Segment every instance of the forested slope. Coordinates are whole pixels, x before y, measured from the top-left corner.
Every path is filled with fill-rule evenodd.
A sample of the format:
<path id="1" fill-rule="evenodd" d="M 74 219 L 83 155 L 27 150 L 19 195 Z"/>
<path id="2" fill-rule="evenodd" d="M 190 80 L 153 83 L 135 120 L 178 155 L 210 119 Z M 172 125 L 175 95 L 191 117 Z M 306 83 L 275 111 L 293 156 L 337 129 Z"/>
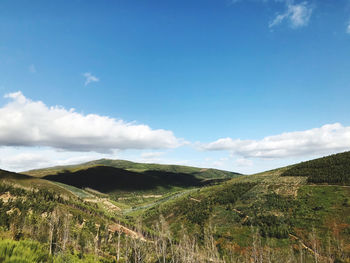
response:
<path id="1" fill-rule="evenodd" d="M 325 183 L 329 184 L 350 185 L 350 152 L 344 152 L 313 160 L 301 163 L 293 166 L 282 174 L 284 176 L 304 176 L 308 178 L 308 182 L 313 183 Z"/>
<path id="2" fill-rule="evenodd" d="M 0 171 L 0 235 L 4 240 L 0 245 L 0 258 L 5 258 L 1 253 L 9 248 L 30 247 L 24 251 L 36 251 L 50 262 L 115 262 L 144 262 L 151 263 L 168 262 L 187 263 L 192 262 L 213 263 L 251 262 L 350 262 L 350 187 L 344 185 L 343 174 L 347 175 L 349 171 L 348 161 L 349 153 L 343 153 L 253 175 L 241 176 L 213 184 L 202 183 L 208 181 L 193 175 L 160 171 L 130 170 L 95 164 L 85 169 L 71 170 L 53 173 L 49 179 L 64 178 L 71 186 L 24 175 Z M 157 195 L 151 194 L 158 188 L 177 188 L 174 192 Z M 140 182 L 139 188 L 130 187 L 128 180 Z M 92 186 L 106 194 L 89 189 L 78 189 L 73 186 L 83 188 Z M 61 254 L 68 260 L 60 261 Z M 34 243 L 27 243 L 28 239 L 33 239 Z M 16 257 L 15 253 L 6 257 Z"/>

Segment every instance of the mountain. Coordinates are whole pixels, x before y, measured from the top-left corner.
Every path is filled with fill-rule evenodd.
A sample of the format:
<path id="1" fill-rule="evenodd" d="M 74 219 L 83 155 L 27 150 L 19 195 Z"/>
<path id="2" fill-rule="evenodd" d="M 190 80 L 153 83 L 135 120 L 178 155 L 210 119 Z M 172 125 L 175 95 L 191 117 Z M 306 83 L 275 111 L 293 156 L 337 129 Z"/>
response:
<path id="1" fill-rule="evenodd" d="M 133 172 L 137 172 L 156 171 L 160 172 L 173 173 L 190 174 L 198 178 L 205 179 L 220 179 L 231 178 L 240 174 L 232 172 L 215 169 L 207 168 L 200 168 L 187 166 L 175 165 L 154 164 L 146 163 L 137 163 L 129 161 L 123 160 L 99 159 L 101 160 L 97 160 L 75 165 L 62 166 L 58 166 L 49 168 L 33 170 L 22 172 L 25 174 L 37 177 L 42 177 L 59 173 L 63 171 L 67 171 L 74 172 L 80 170 L 98 166 L 104 166 L 122 169 Z"/>
<path id="2" fill-rule="evenodd" d="M 135 192 L 139 192 L 164 193 L 189 188 L 198 187 L 223 181 L 239 176 L 239 174 L 231 172 L 214 169 L 207 169 L 185 166 L 136 163 L 122 160 L 112 160 L 102 159 L 77 165 L 67 166 L 61 166 L 25 172 L 21 173 L 28 175 L 37 177 L 74 186 L 82 189 L 89 188 L 104 193 L 113 194 Z"/>
<path id="3" fill-rule="evenodd" d="M 117 160 L 100 160 L 75 166 L 51 168 L 27 172 L 26 175 L 0 171 L 0 235 L 4 240 L 0 242 L 0 259 L 15 257 L 15 253 L 2 255 L 2 251 L 28 250 L 29 255 L 43 255 L 46 262 L 116 262 L 147 262 L 151 263 L 168 262 L 301 262 L 349 262 L 350 254 L 350 187 L 347 182 L 349 171 L 349 151 L 253 175 L 239 175 L 217 170 L 210 176 L 210 171 L 191 167 L 151 164 L 140 164 Z"/>

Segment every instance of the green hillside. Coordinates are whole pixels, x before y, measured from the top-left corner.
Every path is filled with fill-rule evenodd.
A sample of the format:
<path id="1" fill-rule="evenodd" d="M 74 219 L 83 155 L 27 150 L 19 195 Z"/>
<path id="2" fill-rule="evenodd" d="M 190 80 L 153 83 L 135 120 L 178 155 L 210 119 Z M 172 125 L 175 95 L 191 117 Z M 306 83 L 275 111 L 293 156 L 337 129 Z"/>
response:
<path id="1" fill-rule="evenodd" d="M 22 173 L 38 177 L 42 177 L 59 173 L 65 171 L 75 172 L 79 170 L 86 169 L 97 166 L 105 166 L 122 169 L 129 171 L 142 173 L 148 171 L 153 171 L 169 173 L 190 174 L 197 178 L 204 179 L 218 179 L 231 178 L 240 174 L 231 172 L 214 169 L 200 168 L 187 166 L 173 165 L 152 164 L 144 163 L 137 163 L 129 161 L 121 160 L 101 159 L 81 164 L 65 166 L 58 166 L 49 168 L 33 170 L 24 172 Z"/>
<path id="2" fill-rule="evenodd" d="M 100 194 L 109 194 L 113 199 L 124 198 L 122 202 L 131 205 L 139 204 L 144 204 L 153 199 L 163 198 L 165 194 L 172 193 L 188 189 L 196 188 L 218 183 L 241 175 L 236 173 L 214 169 L 206 169 L 186 166 L 137 163 L 121 160 L 114 160 L 103 159 L 76 165 L 55 167 L 30 171 L 21 173 L 27 175 L 73 186 L 82 189 L 86 189 L 96 191 Z M 143 200 L 146 195 L 147 200 Z"/>
<path id="3" fill-rule="evenodd" d="M 304 176 L 308 178 L 308 182 L 313 183 L 325 183 L 329 184 L 350 185 L 350 152 L 343 152 L 345 153 L 336 154 L 329 156 L 310 161 L 305 162 L 295 165 L 286 171 L 281 175 L 286 176 Z"/>
<path id="4" fill-rule="evenodd" d="M 309 176 L 287 176 L 286 173 L 298 166 L 291 166 L 250 176 L 237 177 L 220 185 L 205 187 L 189 193 L 178 198 L 149 209 L 142 214 L 144 222 L 151 227 L 163 214 L 175 236 L 181 236 L 181 232 L 184 225 L 199 240 L 204 240 L 206 231 L 209 226 L 213 226 L 213 234 L 222 253 L 227 253 L 234 246 L 238 257 L 252 249 L 257 239 L 265 252 L 268 247 L 272 247 L 274 252 L 289 253 L 290 247 L 295 247 L 295 256 L 305 252 L 310 258 L 305 258 L 306 262 L 313 262 L 316 253 L 318 260 L 326 259 L 326 252 L 332 251 L 334 258 L 338 258 L 340 262 L 349 262 L 344 260 L 350 258 L 350 187 L 346 187 L 334 185 L 319 185 L 309 184 Z M 319 160 L 314 160 L 316 169 L 308 171 L 310 176 L 317 179 Z M 343 160 L 346 155 L 341 154 L 328 157 L 332 160 Z M 323 158 L 323 163 L 332 162 Z M 309 167 L 313 166 L 313 161 L 309 161 Z M 304 249 L 299 249 L 300 245 Z"/>
<path id="5" fill-rule="evenodd" d="M 216 180 L 214 184 L 208 184 L 208 180 L 195 175 L 199 168 L 164 166 L 168 169 L 180 169 L 176 171 L 156 170 L 157 164 L 142 168 L 129 165 L 129 169 L 112 167 L 111 163 L 128 164 L 123 161 L 101 160 L 78 166 L 40 170 L 41 175 L 51 172 L 43 177 L 51 181 L 34 177 L 1 171 L 0 176 L 0 234 L 4 241 L 0 243 L 0 254 L 9 247 L 32 246 L 28 253 L 36 250 L 52 262 L 115 262 L 142 262 L 156 263 L 165 262 L 218 262 L 350 262 L 350 187 L 337 179 L 350 171 L 348 153 L 339 154 L 249 176 L 237 176 L 228 180 Z M 69 215 L 69 243 L 65 237 L 67 215 Z M 194 169 L 186 173 L 181 169 Z M 37 241 L 26 243 L 29 238 Z M 69 259 L 61 261 L 61 256 Z M 53 233 L 52 238 L 46 233 Z"/>
<path id="6" fill-rule="evenodd" d="M 64 188 L 59 186 L 54 183 L 47 180 L 40 179 L 33 177 L 27 175 L 14 173 L 2 170 L 0 170 L 0 182 L 4 182 L 8 184 L 14 185 L 21 188 L 29 190 L 34 189 L 42 189 L 50 191 L 66 196 L 67 198 L 70 197 L 74 196 L 71 192 Z"/>
<path id="7" fill-rule="evenodd" d="M 119 211 L 105 205 L 107 201 L 85 192 L 87 199 L 81 199 L 82 190 L 62 184 L 58 184 L 45 180 L 1 170 L 0 175 L 0 262 L 113 262 L 113 258 L 108 251 L 115 245 L 115 233 L 120 230 L 124 240 L 134 235 L 143 235 L 132 232 L 133 222 L 123 220 Z M 100 249 L 99 254 L 95 253 L 96 248 Z M 21 242 L 11 242 L 10 239 Z M 28 241 L 29 239 L 37 242 Z"/>

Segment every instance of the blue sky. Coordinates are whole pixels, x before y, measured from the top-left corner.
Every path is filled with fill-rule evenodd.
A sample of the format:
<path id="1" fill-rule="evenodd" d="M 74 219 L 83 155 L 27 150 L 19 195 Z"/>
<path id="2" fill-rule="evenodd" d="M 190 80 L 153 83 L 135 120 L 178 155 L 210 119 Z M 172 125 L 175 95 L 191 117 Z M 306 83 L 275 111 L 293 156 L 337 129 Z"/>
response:
<path id="1" fill-rule="evenodd" d="M 289 0 L 242 0 L 130 1 L 30 1 L 2 0 L 0 4 L 0 117 L 0 168 L 18 170 L 83 161 L 98 158 L 119 158 L 140 161 L 184 164 L 219 168 L 248 173 L 260 171 L 332 153 L 350 149 L 350 73 L 350 0 L 293 1 Z M 49 107 L 57 107 L 67 112 L 53 112 Z"/>

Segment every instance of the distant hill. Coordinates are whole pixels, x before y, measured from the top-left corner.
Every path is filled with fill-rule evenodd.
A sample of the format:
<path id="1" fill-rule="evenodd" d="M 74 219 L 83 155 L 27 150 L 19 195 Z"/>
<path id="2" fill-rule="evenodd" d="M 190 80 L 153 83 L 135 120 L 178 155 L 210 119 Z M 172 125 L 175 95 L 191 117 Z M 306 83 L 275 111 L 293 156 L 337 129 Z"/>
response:
<path id="1" fill-rule="evenodd" d="M 325 183 L 329 184 L 350 185 L 350 152 L 344 152 L 313 160 L 304 162 L 293 166 L 282 174 L 282 176 L 303 176 L 307 177 L 308 182 L 313 183 Z"/>
<path id="2" fill-rule="evenodd" d="M 220 179 L 231 178 L 235 177 L 241 174 L 232 172 L 215 169 L 207 168 L 200 168 L 188 166 L 174 165 L 155 164 L 143 163 L 139 163 L 123 160 L 101 159 L 97 160 L 75 165 L 61 166 L 57 166 L 48 168 L 32 170 L 24 172 L 22 173 L 29 175 L 38 177 L 42 177 L 59 173 L 66 171 L 75 172 L 80 170 L 89 168 L 97 166 L 105 166 L 122 169 L 129 171 L 135 172 L 158 171 L 170 173 L 190 174 L 198 178 L 205 179 Z"/>
<path id="3" fill-rule="evenodd" d="M 103 193 L 110 193 L 122 191 L 126 192 L 131 191 L 144 191 L 162 189 L 170 189 L 174 187 L 188 188 L 189 187 L 200 187 L 211 183 L 220 181 L 219 179 L 205 180 L 198 178 L 191 174 L 178 173 L 159 171 L 153 171 L 151 170 L 143 172 L 134 172 L 118 168 L 106 166 L 95 166 L 85 169 L 83 169 L 72 172 L 65 170 L 59 173 L 46 176 L 42 178 L 52 181 L 55 181 L 81 188 L 91 188 Z"/>
<path id="4" fill-rule="evenodd" d="M 241 174 L 214 169 L 207 169 L 185 166 L 136 163 L 130 161 L 101 159 L 77 165 L 65 166 L 60 166 L 49 168 L 24 172 L 24 174 L 62 183 L 80 188 L 90 188 L 103 193 L 109 193 L 138 191 L 167 192 L 176 189 L 180 189 L 194 187 L 199 187 L 210 184 L 216 183 L 239 176 Z"/>

